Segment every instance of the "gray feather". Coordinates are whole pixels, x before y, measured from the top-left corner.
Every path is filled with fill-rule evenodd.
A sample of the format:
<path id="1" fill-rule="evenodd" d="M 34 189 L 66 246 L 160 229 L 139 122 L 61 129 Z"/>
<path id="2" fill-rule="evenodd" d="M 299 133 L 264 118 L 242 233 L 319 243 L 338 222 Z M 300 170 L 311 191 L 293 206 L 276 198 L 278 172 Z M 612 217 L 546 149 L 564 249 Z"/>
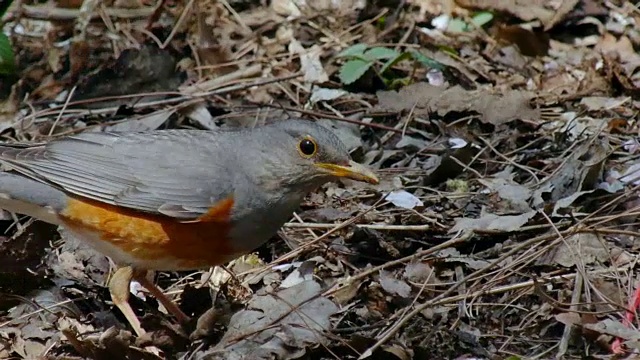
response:
<path id="1" fill-rule="evenodd" d="M 67 200 L 67 196 L 64 192 L 38 181 L 30 179 L 26 179 L 22 176 L 15 174 L 4 172 L 0 172 L 0 208 L 12 212 L 27 215 L 54 224 L 60 224 L 56 214 L 66 206 Z"/>
<path id="2" fill-rule="evenodd" d="M 272 125 L 251 129 L 217 131 L 173 130 L 130 133 L 84 133 L 56 140 L 44 145 L 28 146 L 23 144 L 0 146 L 0 160 L 18 172 L 33 179 L 66 192 L 109 204 L 122 206 L 145 212 L 163 214 L 185 220 L 197 218 L 218 202 L 233 195 L 234 199 L 233 218 L 245 218 L 260 224 L 261 228 L 248 228 L 248 230 L 274 232 L 299 204 L 306 193 L 328 179 L 315 178 L 309 161 L 298 154 L 296 146 L 302 136 L 310 135 L 317 139 L 321 152 L 317 155 L 324 161 L 344 162 L 348 160 L 348 152 L 334 134 L 319 125 L 306 121 L 282 121 Z M 270 222 L 261 221 L 264 216 L 269 216 Z"/>

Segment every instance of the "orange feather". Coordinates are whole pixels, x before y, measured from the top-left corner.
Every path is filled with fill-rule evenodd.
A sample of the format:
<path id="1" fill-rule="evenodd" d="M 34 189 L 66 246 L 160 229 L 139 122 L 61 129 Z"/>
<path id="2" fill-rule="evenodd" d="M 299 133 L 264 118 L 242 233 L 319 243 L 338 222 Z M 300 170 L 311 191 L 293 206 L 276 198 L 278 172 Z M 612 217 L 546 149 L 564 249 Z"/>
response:
<path id="1" fill-rule="evenodd" d="M 228 198 L 211 207 L 208 212 L 194 222 L 181 222 L 177 219 L 161 215 L 154 215 L 93 201 L 74 199 L 69 199 L 67 206 L 60 214 L 64 225 L 74 229 L 98 233 L 101 240 L 108 242 L 135 258 L 142 260 L 148 260 L 172 258 L 176 260 L 176 269 L 200 268 L 219 265 L 239 255 L 237 250 L 234 250 L 228 237 L 231 226 L 229 222 L 231 210 L 234 203 L 233 198 Z"/>

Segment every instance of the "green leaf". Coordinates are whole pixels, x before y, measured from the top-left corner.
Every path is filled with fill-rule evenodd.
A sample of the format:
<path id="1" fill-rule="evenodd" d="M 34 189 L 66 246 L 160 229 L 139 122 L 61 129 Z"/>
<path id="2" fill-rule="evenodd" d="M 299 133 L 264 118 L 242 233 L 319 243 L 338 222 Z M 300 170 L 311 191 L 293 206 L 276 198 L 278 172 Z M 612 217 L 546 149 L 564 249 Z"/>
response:
<path id="1" fill-rule="evenodd" d="M 443 52 L 446 53 L 456 56 L 458 55 L 458 52 L 452 47 L 444 45 L 440 46 L 438 46 L 438 49 Z"/>
<path id="2" fill-rule="evenodd" d="M 394 58 L 400 56 L 400 53 L 392 49 L 384 47 L 375 47 L 366 51 L 363 55 L 364 58 L 368 60 L 372 60 L 389 59 Z"/>
<path id="3" fill-rule="evenodd" d="M 414 50 L 411 50 L 411 55 L 415 60 L 419 62 L 424 66 L 442 71 L 443 71 L 445 67 L 440 63 L 426 56 L 418 51 Z"/>
<path id="4" fill-rule="evenodd" d="M 353 83 L 363 75 L 371 67 L 373 63 L 371 61 L 367 61 L 360 59 L 353 59 L 345 62 L 341 68 L 339 73 L 339 77 L 343 84 L 347 85 Z"/>
<path id="5" fill-rule="evenodd" d="M 390 81 L 385 81 L 388 90 L 389 89 L 397 90 L 399 89 L 407 86 L 411 84 L 411 79 L 407 77 L 403 78 L 401 78 L 389 80 Z"/>
<path id="6" fill-rule="evenodd" d="M 364 52 L 367 48 L 368 46 L 365 44 L 356 44 L 346 49 L 345 49 L 335 56 L 338 57 L 355 57 L 362 56 Z"/>
<path id="7" fill-rule="evenodd" d="M 487 24 L 493 20 L 493 14 L 489 12 L 479 12 L 472 17 L 472 21 L 475 26 L 477 27 L 481 27 Z"/>
<path id="8" fill-rule="evenodd" d="M 464 21 L 460 19 L 455 18 L 450 20 L 446 30 L 449 32 L 464 32 L 468 31 L 468 24 Z"/>
<path id="9" fill-rule="evenodd" d="M 6 75 L 7 74 L 11 74 L 15 72 L 15 59 L 14 54 L 11 43 L 8 37 L 4 33 L 0 32 L 0 74 Z"/>
<path id="10" fill-rule="evenodd" d="M 407 52 L 403 52 L 405 53 L 398 53 L 396 57 L 390 59 L 384 64 L 380 70 L 380 74 L 384 74 L 387 70 L 399 62 L 403 60 L 409 59 L 412 55 Z"/>

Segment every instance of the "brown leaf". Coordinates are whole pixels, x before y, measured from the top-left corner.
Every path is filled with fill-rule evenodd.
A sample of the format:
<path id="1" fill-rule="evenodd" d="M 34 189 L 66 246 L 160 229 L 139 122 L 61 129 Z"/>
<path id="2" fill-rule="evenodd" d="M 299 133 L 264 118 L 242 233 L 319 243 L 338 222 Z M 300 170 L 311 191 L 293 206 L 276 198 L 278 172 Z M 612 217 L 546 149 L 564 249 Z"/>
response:
<path id="1" fill-rule="evenodd" d="M 319 295 L 321 291 L 320 285 L 314 281 L 305 281 L 295 286 L 279 291 L 275 294 L 263 294 L 254 296 L 247 305 L 247 309 L 234 314 L 229 324 L 227 332 L 217 346 L 203 355 L 208 359 L 238 359 L 242 358 L 263 359 L 271 359 L 275 355 L 281 359 L 287 359 L 296 358 L 305 353 L 305 346 L 313 344 L 324 343 L 328 340 L 321 334 L 330 327 L 329 317 L 339 310 L 337 306 L 329 300 Z"/>
<path id="2" fill-rule="evenodd" d="M 540 112 L 530 106 L 530 101 L 536 96 L 532 92 L 516 90 L 501 94 L 486 90 L 466 90 L 459 86 L 455 86 L 446 89 L 421 82 L 404 87 L 398 91 L 380 91 L 376 94 L 378 98 L 378 104 L 374 110 L 399 112 L 404 111 L 414 113 L 421 116 L 428 116 L 432 112 L 437 112 L 440 116 L 444 116 L 450 112 L 467 112 L 471 111 L 480 114 L 481 121 L 495 125 L 503 124 L 516 119 L 536 119 L 540 118 Z"/>
<path id="3" fill-rule="evenodd" d="M 544 256 L 538 259 L 538 264 L 558 264 L 565 267 L 571 267 L 579 264 L 584 265 L 607 261 L 609 259 L 610 251 L 607 245 L 597 234 L 591 233 L 581 233 L 570 236 L 553 248 Z"/>
<path id="4" fill-rule="evenodd" d="M 483 213 L 480 218 L 475 219 L 471 218 L 456 218 L 456 223 L 449 231 L 449 233 L 454 233 L 460 231 L 491 231 L 510 232 L 517 231 L 531 219 L 536 215 L 536 211 L 532 211 L 519 215 L 509 215 L 501 216 L 489 213 Z"/>
<path id="5" fill-rule="evenodd" d="M 515 25 L 502 25 L 497 28 L 495 37 L 498 41 L 502 41 L 511 44 L 517 45 L 522 54 L 528 56 L 543 56 L 547 54 L 549 50 L 549 45 L 550 37 L 547 33 L 540 31 L 535 31 Z"/>
<path id="6" fill-rule="evenodd" d="M 380 284 L 384 290 L 388 293 L 393 295 L 397 295 L 403 298 L 408 298 L 411 293 L 411 287 L 403 281 L 394 277 L 391 272 L 381 270 L 379 274 L 379 278 Z"/>

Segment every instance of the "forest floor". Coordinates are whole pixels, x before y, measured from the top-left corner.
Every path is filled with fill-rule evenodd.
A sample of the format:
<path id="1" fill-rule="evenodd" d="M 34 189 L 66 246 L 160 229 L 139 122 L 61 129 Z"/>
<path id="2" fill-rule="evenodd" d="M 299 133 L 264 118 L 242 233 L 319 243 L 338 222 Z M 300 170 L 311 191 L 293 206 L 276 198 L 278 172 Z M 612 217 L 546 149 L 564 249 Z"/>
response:
<path id="1" fill-rule="evenodd" d="M 0 358 L 105 359 L 529 359 L 637 358 L 640 353 L 640 333 L 635 313 L 640 285 L 640 131 L 639 120 L 640 10 L 630 2 L 587 0 L 513 2 L 494 0 L 390 0 L 298 1 L 196 0 L 60 0 L 45 2 L 15 1 L 3 15 L 3 28 L 11 46 L 0 41 L 0 141 L 40 142 L 83 131 L 136 131 L 173 128 L 212 129 L 255 125 L 290 118 L 311 118 L 333 129 L 351 150 L 353 159 L 376 169 L 382 181 L 377 186 L 346 181 L 326 185 L 312 193 L 272 241 L 223 267 L 194 272 L 159 272 L 154 281 L 197 321 L 183 329 L 141 287 L 132 287 L 131 303 L 148 334 L 137 338 L 112 302 L 106 284 L 113 269 L 111 261 L 49 225 L 5 211 L 0 221 Z"/>

